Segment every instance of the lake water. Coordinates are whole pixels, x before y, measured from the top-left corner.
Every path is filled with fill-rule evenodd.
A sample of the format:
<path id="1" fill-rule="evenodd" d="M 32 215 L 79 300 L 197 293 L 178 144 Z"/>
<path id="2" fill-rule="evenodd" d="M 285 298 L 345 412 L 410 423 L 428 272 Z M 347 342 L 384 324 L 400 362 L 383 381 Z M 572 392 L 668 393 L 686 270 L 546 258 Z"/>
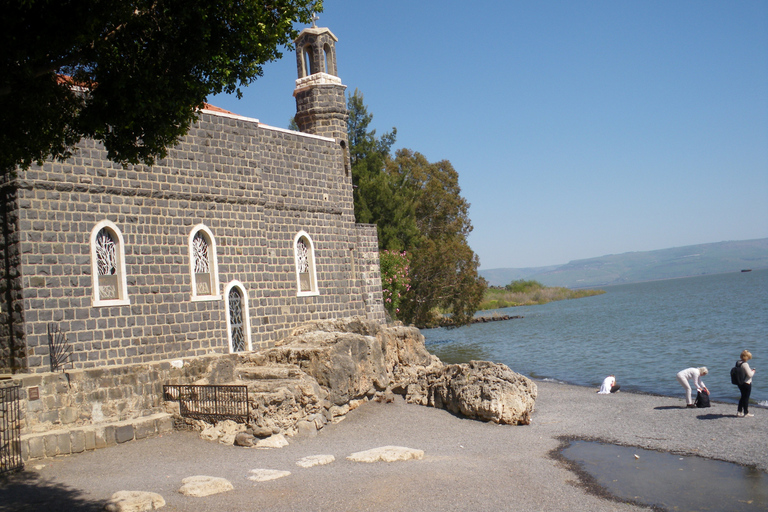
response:
<path id="1" fill-rule="evenodd" d="M 500 309 L 495 311 L 525 318 L 479 324 L 453 329 L 442 328 L 423 330 L 429 350 L 447 363 L 466 362 L 473 359 L 505 363 L 515 371 L 536 379 L 551 379 L 579 385 L 598 387 L 606 375 L 614 374 L 623 390 L 684 397 L 683 390 L 676 378 L 676 372 L 689 367 L 707 366 L 710 374 L 702 379 L 709 389 L 713 400 L 737 403 L 739 396 L 738 388 L 730 383 L 730 371 L 743 349 L 748 349 L 753 355 L 750 365 L 758 371 L 753 379 L 752 402 L 768 408 L 768 269 L 605 287 L 606 294 L 594 297 L 555 302 L 543 305 Z"/>

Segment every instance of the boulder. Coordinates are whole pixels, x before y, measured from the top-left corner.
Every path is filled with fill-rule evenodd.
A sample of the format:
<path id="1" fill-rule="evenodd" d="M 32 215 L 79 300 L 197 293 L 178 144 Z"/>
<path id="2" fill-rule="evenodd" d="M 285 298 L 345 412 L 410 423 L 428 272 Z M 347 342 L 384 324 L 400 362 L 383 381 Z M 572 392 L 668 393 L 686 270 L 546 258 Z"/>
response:
<path id="1" fill-rule="evenodd" d="M 224 420 L 212 425 L 206 423 L 205 426 L 201 432 L 200 437 L 207 440 L 216 441 L 222 444 L 230 445 L 234 444 L 236 436 L 247 429 L 245 424 L 238 423 L 232 420 Z"/>
<path id="2" fill-rule="evenodd" d="M 277 434 L 265 439 L 259 440 L 254 446 L 261 449 L 280 448 L 290 445 L 282 434 Z"/>
<path id="3" fill-rule="evenodd" d="M 537 395 L 537 387 L 533 381 L 513 371 L 504 364 L 481 361 L 473 361 L 469 363 L 447 365 L 420 376 L 418 381 L 408 386 L 406 397 L 407 402 L 441 408 L 474 419 L 512 425 L 526 425 L 530 423 Z"/>
<path id="4" fill-rule="evenodd" d="M 166 505 L 162 496 L 156 493 L 141 491 L 118 491 L 112 495 L 104 509 L 108 512 L 142 512 L 156 510 Z"/>
<path id="5" fill-rule="evenodd" d="M 343 405 L 354 399 L 367 395 L 370 389 L 383 390 L 389 385 L 389 377 L 385 364 L 384 352 L 381 340 L 371 333 L 377 333 L 382 329 L 376 323 L 362 319 L 347 319 L 348 323 L 338 320 L 311 324 L 316 330 L 310 330 L 305 326 L 295 330 L 293 334 L 280 342 L 278 346 L 264 351 L 263 356 L 271 363 L 297 365 L 301 370 L 315 379 L 318 384 L 328 392 L 328 400 L 334 405 Z"/>
<path id="6" fill-rule="evenodd" d="M 400 446 L 386 446 L 354 453 L 347 457 L 347 459 L 356 462 L 364 462 L 368 463 L 379 462 L 391 462 L 411 460 L 421 460 L 424 455 L 424 451 Z"/>
<path id="7" fill-rule="evenodd" d="M 252 447 L 257 442 L 255 437 L 251 434 L 247 432 L 239 432 L 235 437 L 234 444 L 235 446 Z"/>
<path id="8" fill-rule="evenodd" d="M 185 478 L 182 481 L 182 485 L 178 492 L 186 496 L 201 497 L 212 495 L 228 491 L 234 488 L 232 484 L 224 478 L 200 475 Z"/>

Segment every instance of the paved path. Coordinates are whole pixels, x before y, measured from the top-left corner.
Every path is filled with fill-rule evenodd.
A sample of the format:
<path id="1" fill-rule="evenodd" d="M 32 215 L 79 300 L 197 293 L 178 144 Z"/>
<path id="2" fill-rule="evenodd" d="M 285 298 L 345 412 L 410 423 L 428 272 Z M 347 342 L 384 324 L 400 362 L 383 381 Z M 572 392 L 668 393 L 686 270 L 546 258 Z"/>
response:
<path id="1" fill-rule="evenodd" d="M 200 440 L 193 432 L 180 432 L 87 453 L 44 461 L 41 469 L 31 468 L 0 488 L 0 511 L 97 511 L 116 490 L 140 490 L 160 493 L 168 503 L 161 511 L 406 511 L 482 511 L 486 510 L 533 511 L 621 511 L 644 510 L 636 506 L 600 498 L 578 484 L 578 478 L 561 463 L 547 455 L 560 446 L 559 436 L 589 437 L 638 447 L 694 454 L 756 466 L 768 472 L 768 409 L 754 409 L 754 418 L 735 418 L 735 405 L 714 403 L 711 409 L 683 409 L 683 399 L 624 393 L 597 396 L 596 390 L 541 381 L 532 426 L 501 426 L 459 418 L 440 410 L 405 404 L 401 399 L 391 404 L 368 403 L 350 413 L 345 421 L 328 426 L 315 437 L 294 439 L 283 449 L 260 450 L 226 446 Z M 396 445 L 425 450 L 424 459 L 390 463 L 357 463 L 346 460 L 348 454 L 386 445 Z M 224 477 L 234 484 L 234 491 L 202 498 L 185 497 L 177 492 L 183 478 L 194 475 Z M 265 482 L 254 482 L 247 479 L 251 469 L 290 470 L 291 476 Z M 296 464 L 302 457 L 324 454 L 335 455 L 335 463 L 303 469 Z"/>

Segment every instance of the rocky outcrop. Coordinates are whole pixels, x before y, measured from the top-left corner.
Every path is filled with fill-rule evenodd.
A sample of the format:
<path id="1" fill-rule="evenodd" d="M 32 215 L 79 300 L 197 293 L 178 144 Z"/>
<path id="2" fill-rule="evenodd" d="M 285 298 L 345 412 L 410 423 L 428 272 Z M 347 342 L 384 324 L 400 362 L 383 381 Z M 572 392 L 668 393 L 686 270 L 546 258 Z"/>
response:
<path id="1" fill-rule="evenodd" d="M 470 418 L 504 424 L 519 425 L 526 425 L 530 423 L 537 395 L 537 386 L 531 380 L 513 371 L 503 364 L 480 361 L 471 361 L 470 363 L 446 365 L 428 372 L 406 389 L 406 400 L 410 402 L 445 409 Z"/>
<path id="2" fill-rule="evenodd" d="M 230 444 L 262 447 L 266 442 L 259 439 L 282 433 L 288 435 L 313 435 L 330 421 L 335 421 L 368 399 L 391 402 L 396 394 L 402 395 L 408 402 L 441 408 L 479 420 L 518 425 L 530 423 L 537 392 L 533 382 L 502 364 L 474 361 L 467 364 L 446 365 L 426 349 L 423 336 L 418 329 L 397 324 L 386 326 L 361 318 L 348 318 L 311 323 L 299 327 L 274 347 L 260 352 L 240 355 L 234 364 L 228 359 L 223 360 L 221 367 L 214 366 L 198 384 L 245 384 L 248 388 L 251 415 L 249 425 L 233 425 L 223 421 L 214 427 L 196 423 L 207 438 Z"/>

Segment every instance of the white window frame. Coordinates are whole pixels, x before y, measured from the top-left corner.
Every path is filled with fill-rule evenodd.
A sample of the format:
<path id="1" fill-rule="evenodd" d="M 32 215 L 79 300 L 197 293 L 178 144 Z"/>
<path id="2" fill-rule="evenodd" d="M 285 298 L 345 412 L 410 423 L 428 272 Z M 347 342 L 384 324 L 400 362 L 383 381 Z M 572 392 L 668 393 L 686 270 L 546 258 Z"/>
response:
<path id="1" fill-rule="evenodd" d="M 188 238 L 189 258 L 189 265 L 191 289 L 191 301 L 208 301 L 221 300 L 222 296 L 219 292 L 219 280 L 218 271 L 216 242 L 212 232 L 208 227 L 203 224 L 197 224 L 191 231 Z M 193 246 L 193 242 L 195 235 L 202 230 L 209 244 L 208 250 L 209 268 L 211 276 L 211 294 L 198 295 L 195 267 L 195 258 Z"/>
<path id="2" fill-rule="evenodd" d="M 248 296 L 247 292 L 243 284 L 240 281 L 234 280 L 226 285 L 223 296 L 225 304 L 225 315 L 227 334 L 229 353 L 235 353 L 233 346 L 230 311 L 229 296 L 230 290 L 234 287 L 238 288 L 243 299 L 242 309 L 244 329 L 244 335 L 247 341 L 247 352 L 251 352 L 253 349 L 252 345 L 250 319 L 249 315 Z"/>
<path id="3" fill-rule="evenodd" d="M 317 279 L 316 265 L 314 243 L 308 233 L 302 230 L 295 235 L 293 243 L 293 249 L 294 255 L 297 290 L 297 296 L 316 296 L 320 295 Z M 308 258 L 310 285 L 310 289 L 306 291 L 302 291 L 301 284 L 301 277 L 299 267 L 298 243 L 303 237 L 308 243 Z"/>
<path id="4" fill-rule="evenodd" d="M 91 267 L 92 287 L 93 291 L 92 298 L 92 307 L 99 307 L 130 305 L 130 301 L 127 291 L 127 277 L 125 263 L 125 245 L 123 236 L 119 228 L 112 222 L 108 220 L 102 220 L 92 229 L 90 237 Z M 117 281 L 118 291 L 118 299 L 101 299 L 99 292 L 98 258 L 96 252 L 96 240 L 99 232 L 106 227 L 113 235 L 118 247 L 116 249 L 118 277 Z"/>

